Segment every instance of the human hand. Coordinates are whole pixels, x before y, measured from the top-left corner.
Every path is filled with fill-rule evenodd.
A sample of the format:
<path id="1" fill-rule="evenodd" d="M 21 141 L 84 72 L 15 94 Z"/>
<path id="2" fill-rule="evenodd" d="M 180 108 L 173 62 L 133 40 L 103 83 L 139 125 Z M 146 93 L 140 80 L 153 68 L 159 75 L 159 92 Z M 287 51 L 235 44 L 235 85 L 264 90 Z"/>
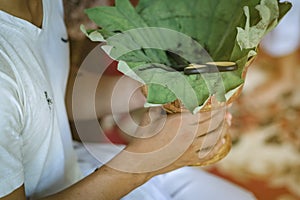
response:
<path id="1" fill-rule="evenodd" d="M 151 108 L 144 116 L 140 125 L 136 131 L 134 137 L 129 144 L 120 155 L 118 159 L 108 163 L 114 168 L 133 173 L 146 172 L 150 172 L 151 176 L 171 171 L 184 166 L 197 165 L 206 165 L 212 162 L 215 162 L 225 156 L 230 148 L 224 151 L 224 143 L 229 141 L 224 139 L 228 129 L 227 116 L 226 108 L 216 109 L 212 111 L 199 113 L 194 115 L 188 112 L 177 114 L 167 115 L 161 114 L 161 108 Z M 222 150 L 221 155 L 219 150 Z M 214 157 L 219 154 L 219 157 Z"/>

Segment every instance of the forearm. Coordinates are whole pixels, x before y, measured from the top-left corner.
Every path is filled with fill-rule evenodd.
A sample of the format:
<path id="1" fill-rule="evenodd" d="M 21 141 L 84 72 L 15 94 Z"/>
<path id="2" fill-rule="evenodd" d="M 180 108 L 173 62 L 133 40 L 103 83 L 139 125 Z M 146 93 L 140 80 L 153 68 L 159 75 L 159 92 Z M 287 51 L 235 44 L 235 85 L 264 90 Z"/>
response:
<path id="1" fill-rule="evenodd" d="M 96 109 L 98 116 L 114 113 L 127 113 L 131 110 L 135 110 L 135 109 L 143 107 L 146 98 L 142 94 L 140 88 L 141 84 L 136 81 L 124 76 L 102 76 L 99 82 L 96 94 Z"/>
<path id="2" fill-rule="evenodd" d="M 69 88 L 73 89 L 68 91 L 66 98 L 67 106 L 68 111 L 70 120 L 74 120 L 73 117 L 77 120 L 86 120 L 93 119 L 96 115 L 99 117 L 112 113 L 112 107 L 115 112 L 128 112 L 128 110 L 133 110 L 144 106 L 145 98 L 140 91 L 141 84 L 127 77 L 121 76 L 112 76 L 102 75 L 82 70 L 77 77 L 75 72 L 71 73 L 69 81 Z"/>
<path id="3" fill-rule="evenodd" d="M 149 174 L 143 173 L 130 173 L 118 171 L 106 165 L 100 168 L 95 172 L 90 175 L 72 186 L 58 193 L 43 199 L 44 200 L 54 200 L 58 199 L 67 200 L 83 200 L 81 199 L 96 200 L 114 200 L 114 199 L 118 200 L 122 197 L 130 192 L 134 189 L 146 182 L 150 178 Z"/>

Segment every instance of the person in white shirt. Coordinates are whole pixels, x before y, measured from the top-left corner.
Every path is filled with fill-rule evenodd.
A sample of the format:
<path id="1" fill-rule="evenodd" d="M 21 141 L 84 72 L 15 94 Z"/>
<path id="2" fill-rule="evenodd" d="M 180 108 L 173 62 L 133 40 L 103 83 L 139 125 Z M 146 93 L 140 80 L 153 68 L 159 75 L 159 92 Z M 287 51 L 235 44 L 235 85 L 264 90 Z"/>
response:
<path id="1" fill-rule="evenodd" d="M 63 20 L 63 8 L 61 0 L 24 0 L 6 1 L 0 0 L 0 106 L 0 199 L 8 200 L 23 199 L 117 199 L 123 198 L 132 199 L 136 198 L 143 199 L 146 194 L 145 199 L 189 199 L 182 194 L 188 194 L 190 199 L 196 196 L 200 198 L 206 191 L 200 191 L 198 183 L 190 190 L 198 193 L 178 192 L 185 188 L 185 177 L 189 178 L 191 183 L 200 181 L 202 187 L 219 181 L 192 168 L 181 168 L 188 165 L 200 164 L 212 158 L 217 150 L 222 146 L 222 141 L 218 142 L 216 149 L 203 159 L 198 158 L 199 147 L 203 142 L 202 137 L 197 137 L 181 157 L 169 165 L 154 171 L 143 171 L 145 166 L 140 162 L 134 162 L 126 157 L 126 153 L 122 151 L 110 161 L 86 177 L 83 176 L 78 165 L 77 156 L 72 146 L 72 141 L 64 101 L 64 97 L 69 67 L 68 37 Z M 163 129 L 153 137 L 142 140 L 134 140 L 126 146 L 125 150 L 133 152 L 143 152 L 149 149 L 153 149 L 168 142 L 165 138 L 171 138 L 176 134 L 183 138 L 187 137 L 193 130 L 198 130 L 196 137 L 205 134 L 211 117 L 216 125 L 222 125 L 222 132 L 226 133 L 228 126 L 224 122 L 224 118 L 218 119 L 218 115 L 212 116 L 208 114 L 197 115 L 186 114 L 169 116 Z M 226 182 L 220 182 L 220 184 L 208 188 L 216 190 L 211 191 L 211 195 L 219 192 L 232 200 L 229 193 L 233 191 L 235 199 L 254 199 L 251 194 Z M 118 170 L 110 167 L 110 163 L 122 162 L 124 168 L 135 169 L 143 173 L 132 173 Z M 148 162 L 152 163 L 161 163 L 170 158 L 169 154 L 161 154 Z M 153 125 L 142 130 L 151 133 Z M 177 176 L 183 184 L 174 184 Z M 184 131 L 178 127 L 180 123 L 184 124 Z M 174 187 L 168 187 L 171 183 Z M 185 176 L 189 174 L 194 176 Z"/>

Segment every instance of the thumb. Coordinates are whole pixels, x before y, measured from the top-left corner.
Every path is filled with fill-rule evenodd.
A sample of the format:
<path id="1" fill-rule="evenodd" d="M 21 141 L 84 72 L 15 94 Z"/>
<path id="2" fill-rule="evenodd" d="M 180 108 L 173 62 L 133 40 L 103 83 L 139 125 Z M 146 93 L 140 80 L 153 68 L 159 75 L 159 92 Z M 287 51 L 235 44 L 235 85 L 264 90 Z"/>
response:
<path id="1" fill-rule="evenodd" d="M 141 126 L 145 126 L 153 123 L 157 121 L 163 117 L 164 115 L 165 117 L 165 113 L 161 107 L 150 107 L 145 113 L 142 118 L 141 122 L 140 123 Z"/>

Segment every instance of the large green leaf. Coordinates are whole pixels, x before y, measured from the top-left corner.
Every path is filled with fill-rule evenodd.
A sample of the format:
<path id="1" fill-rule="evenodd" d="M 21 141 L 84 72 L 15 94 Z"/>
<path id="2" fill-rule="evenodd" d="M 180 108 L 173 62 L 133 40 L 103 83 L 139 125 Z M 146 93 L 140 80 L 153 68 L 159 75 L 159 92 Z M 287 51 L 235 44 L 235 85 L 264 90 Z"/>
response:
<path id="1" fill-rule="evenodd" d="M 178 98 L 191 111 L 205 102 L 210 95 L 216 94 L 220 101 L 226 100 L 225 93 L 237 87 L 243 83 L 242 75 L 243 69 L 248 59 L 254 55 L 258 45 L 264 35 L 274 28 L 280 20 L 291 7 L 289 3 L 281 3 L 277 0 L 190 0 L 186 1 L 180 0 L 140 0 L 137 6 L 133 7 L 128 0 L 116 0 L 116 5 L 112 7 L 97 7 L 86 10 L 87 15 L 101 28 L 95 32 L 86 34 L 94 39 L 99 35 L 99 41 L 105 41 L 107 45 L 103 47 L 113 59 L 120 61 L 119 70 L 128 75 L 148 85 L 148 103 L 161 104 L 171 102 Z M 189 63 L 204 63 L 210 61 L 233 61 L 237 63 L 239 68 L 237 71 L 214 74 L 208 74 L 188 76 L 174 70 Z"/>

